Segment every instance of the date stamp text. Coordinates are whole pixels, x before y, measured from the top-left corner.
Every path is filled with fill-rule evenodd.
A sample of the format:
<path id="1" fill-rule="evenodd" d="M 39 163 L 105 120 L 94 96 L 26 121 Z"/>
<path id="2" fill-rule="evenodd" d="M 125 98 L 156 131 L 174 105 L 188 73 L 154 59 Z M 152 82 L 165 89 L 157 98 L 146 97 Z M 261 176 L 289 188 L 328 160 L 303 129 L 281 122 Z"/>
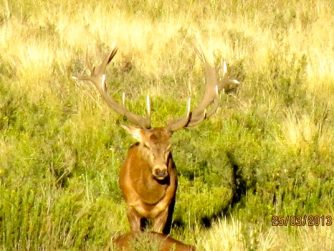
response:
<path id="1" fill-rule="evenodd" d="M 332 216 L 328 215 L 308 215 L 298 216 L 292 215 L 282 216 L 274 215 L 271 222 L 273 227 L 274 226 L 332 226 L 333 222 Z"/>

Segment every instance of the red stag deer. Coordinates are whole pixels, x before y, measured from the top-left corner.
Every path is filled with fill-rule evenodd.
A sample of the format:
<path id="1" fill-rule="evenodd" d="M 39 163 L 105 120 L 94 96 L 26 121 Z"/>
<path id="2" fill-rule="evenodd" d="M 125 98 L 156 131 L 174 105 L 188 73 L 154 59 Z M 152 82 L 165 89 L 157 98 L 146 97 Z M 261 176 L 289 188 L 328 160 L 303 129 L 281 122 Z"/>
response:
<path id="1" fill-rule="evenodd" d="M 169 236 L 160 233 L 152 232 L 130 232 L 120 236 L 113 240 L 114 245 L 117 250 L 126 251 L 137 250 L 133 247 L 141 246 L 139 247 L 145 248 L 149 247 L 150 248 L 155 247 L 159 251 L 195 251 L 196 249 L 194 246 L 185 244 Z"/>
<path id="2" fill-rule="evenodd" d="M 224 75 L 222 80 L 218 82 L 216 71 L 207 61 L 203 53 L 196 49 L 196 51 L 205 65 L 205 74 L 206 86 L 203 98 L 198 106 L 192 110 L 190 108 L 190 98 L 188 98 L 186 116 L 170 121 L 166 127 L 158 128 L 151 128 L 150 109 L 150 101 L 147 97 L 147 116 L 140 116 L 130 111 L 125 107 L 123 94 L 123 104 L 117 103 L 112 97 L 108 95 L 107 88 L 105 81 L 106 77 L 106 67 L 116 54 L 117 50 L 116 48 L 107 55 L 99 66 L 90 68 L 90 76 L 75 77 L 75 79 L 91 81 L 93 83 L 109 107 L 117 113 L 126 117 L 129 122 L 136 126 L 123 126 L 138 142 L 130 147 L 124 163 L 120 171 L 119 184 L 128 207 L 128 218 L 132 231 L 138 231 L 143 230 L 146 220 L 150 220 L 153 225 L 153 231 L 168 234 L 170 230 L 175 201 L 175 197 L 177 188 L 177 177 L 176 168 L 172 157 L 170 140 L 173 133 L 178 130 L 196 125 L 213 115 L 218 107 L 219 102 L 218 90 L 227 86 L 239 84 L 237 80 L 229 79 L 226 74 L 226 64 L 223 65 Z"/>

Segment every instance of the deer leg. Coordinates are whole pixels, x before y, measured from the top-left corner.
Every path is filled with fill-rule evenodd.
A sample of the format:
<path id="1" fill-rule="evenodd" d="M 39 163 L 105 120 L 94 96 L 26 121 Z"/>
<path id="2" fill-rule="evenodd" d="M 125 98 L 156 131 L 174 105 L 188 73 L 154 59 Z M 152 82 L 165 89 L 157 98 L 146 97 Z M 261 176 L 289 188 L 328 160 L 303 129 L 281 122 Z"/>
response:
<path id="1" fill-rule="evenodd" d="M 153 220 L 153 231 L 161 233 L 168 235 L 170 232 L 172 224 L 172 218 L 174 210 L 175 202 L 175 198 L 171 201 L 170 205 Z"/>
<path id="2" fill-rule="evenodd" d="M 128 220 L 130 225 L 131 231 L 140 231 L 141 229 L 141 218 L 135 210 L 136 209 L 130 208 L 129 207 L 127 214 Z"/>
<path id="3" fill-rule="evenodd" d="M 153 220 L 153 231 L 155 232 L 162 233 L 165 227 L 168 216 L 168 208 L 167 208 L 162 212 L 154 219 Z"/>
<path id="4" fill-rule="evenodd" d="M 165 225 L 163 229 L 163 233 L 167 235 L 170 233 L 172 224 L 172 220 L 174 211 L 175 203 L 175 197 L 171 202 L 168 208 L 167 218 L 166 221 Z"/>

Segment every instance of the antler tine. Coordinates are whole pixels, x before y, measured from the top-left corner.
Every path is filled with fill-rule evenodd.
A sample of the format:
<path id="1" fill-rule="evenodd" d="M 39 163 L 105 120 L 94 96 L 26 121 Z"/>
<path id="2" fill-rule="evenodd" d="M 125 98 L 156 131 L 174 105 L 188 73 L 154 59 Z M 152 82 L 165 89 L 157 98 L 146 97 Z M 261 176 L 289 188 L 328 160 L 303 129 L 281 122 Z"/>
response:
<path id="1" fill-rule="evenodd" d="M 151 117 L 151 104 L 149 95 L 147 95 L 146 98 L 146 112 L 149 118 Z"/>
<path id="2" fill-rule="evenodd" d="M 223 72 L 222 73 L 223 77 L 226 77 L 227 71 L 227 65 L 225 60 L 223 60 L 222 65 L 222 70 Z"/>
<path id="3" fill-rule="evenodd" d="M 96 67 L 92 67 L 90 70 L 90 76 L 73 77 L 76 79 L 83 80 L 87 80 L 93 83 L 97 89 L 108 106 L 116 112 L 124 116 L 132 123 L 142 128 L 150 128 L 151 126 L 150 119 L 145 117 L 140 116 L 131 112 L 127 110 L 124 104 L 120 105 L 108 94 L 105 82 L 106 76 L 106 68 L 116 54 L 117 52 L 117 48 L 114 48 L 103 60 L 101 64 Z M 122 98 L 123 104 L 125 101 L 125 95 Z"/>
<path id="4" fill-rule="evenodd" d="M 111 61 L 116 54 L 117 52 L 117 48 L 115 48 L 105 57 L 100 65 L 92 69 L 92 71 L 91 75 L 93 75 L 93 74 L 98 76 L 102 74 L 103 75 L 105 75 L 106 67 Z"/>
<path id="5" fill-rule="evenodd" d="M 85 56 L 85 63 L 87 68 L 91 71 L 94 67 L 90 61 L 88 59 L 89 55 L 88 57 L 88 51 L 87 49 Z"/>
<path id="6" fill-rule="evenodd" d="M 124 92 L 122 94 L 122 104 L 124 108 L 125 106 L 125 102 L 126 96 Z"/>
<path id="7" fill-rule="evenodd" d="M 148 123 L 151 125 L 151 104 L 150 97 L 148 94 L 146 97 L 146 111 Z"/>

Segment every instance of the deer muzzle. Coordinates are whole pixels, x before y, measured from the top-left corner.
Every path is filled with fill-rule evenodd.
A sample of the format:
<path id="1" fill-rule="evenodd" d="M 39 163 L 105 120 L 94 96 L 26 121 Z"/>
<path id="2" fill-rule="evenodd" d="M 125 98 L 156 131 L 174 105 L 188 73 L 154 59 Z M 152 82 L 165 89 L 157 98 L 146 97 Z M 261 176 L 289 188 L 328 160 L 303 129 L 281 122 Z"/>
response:
<path id="1" fill-rule="evenodd" d="M 165 179 L 168 175 L 167 166 L 165 165 L 155 165 L 153 168 L 152 173 L 155 178 L 159 180 L 161 180 Z"/>

